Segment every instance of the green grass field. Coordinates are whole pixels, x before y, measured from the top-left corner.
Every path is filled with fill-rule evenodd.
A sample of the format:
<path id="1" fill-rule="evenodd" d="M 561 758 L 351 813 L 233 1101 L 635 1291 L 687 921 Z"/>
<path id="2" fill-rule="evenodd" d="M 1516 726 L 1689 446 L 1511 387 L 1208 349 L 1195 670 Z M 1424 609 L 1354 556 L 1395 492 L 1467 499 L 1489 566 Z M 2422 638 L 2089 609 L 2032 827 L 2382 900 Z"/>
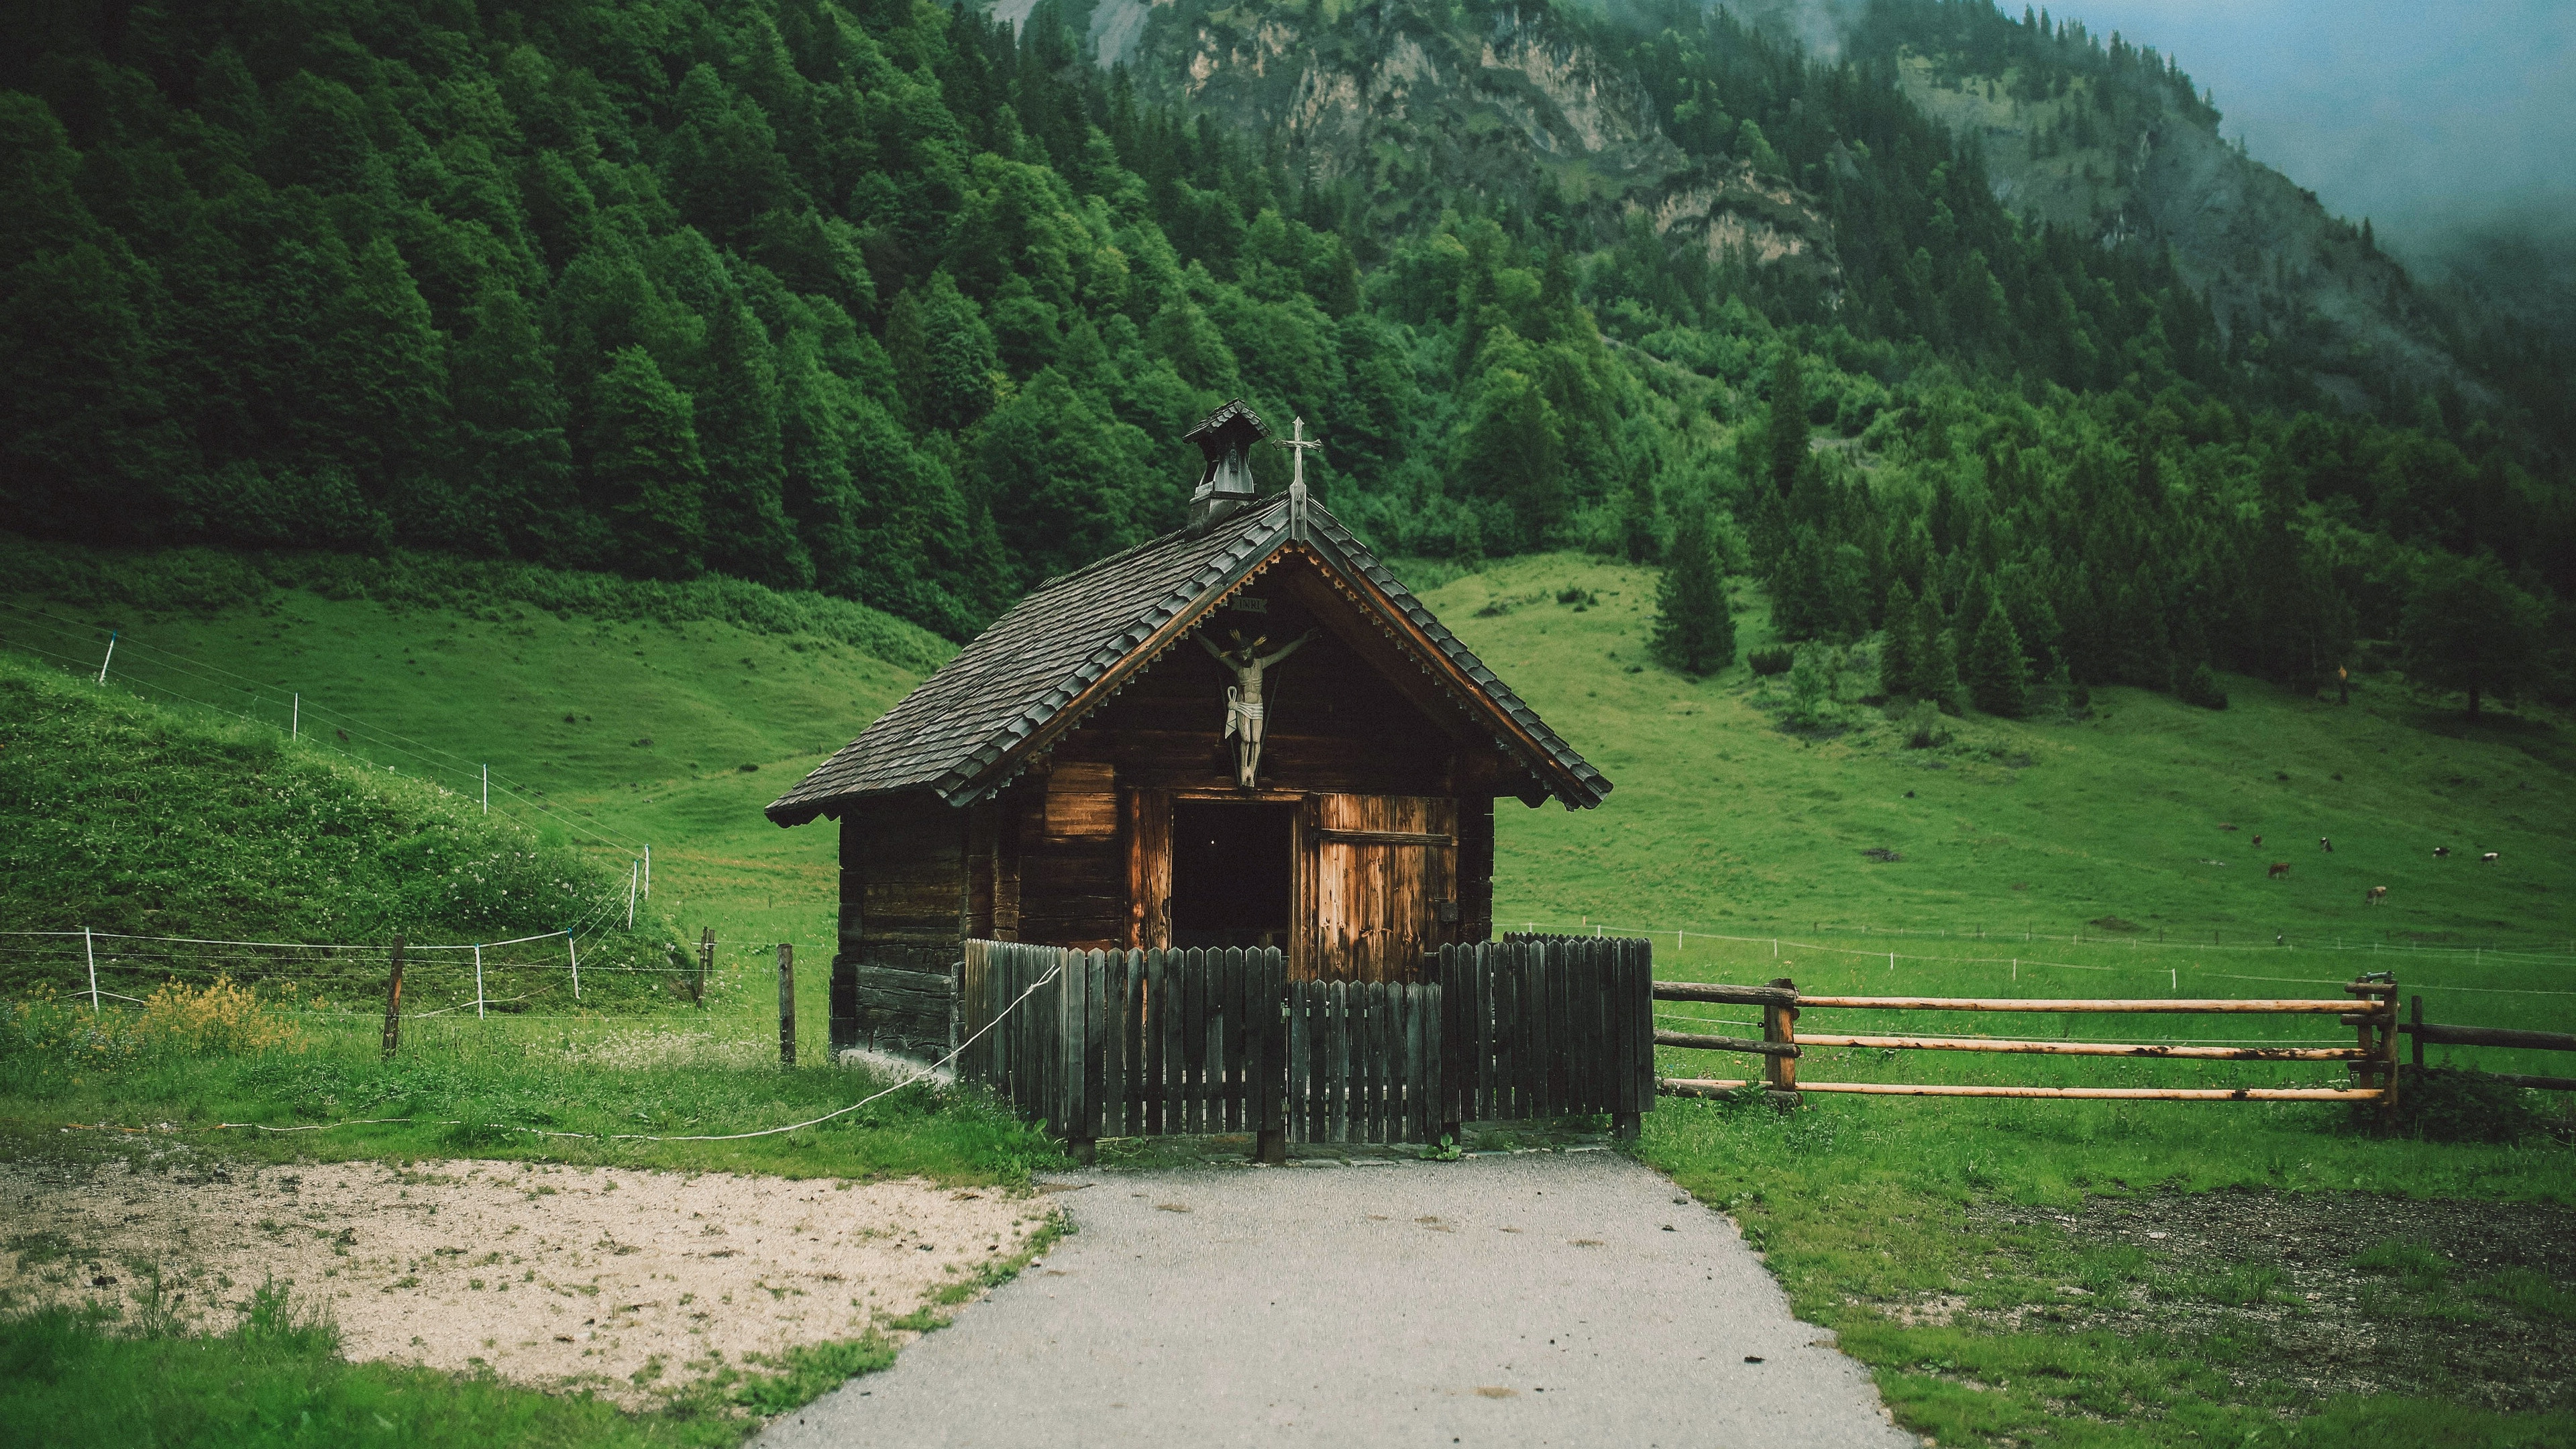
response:
<path id="1" fill-rule="evenodd" d="M 1660 975 L 1868 994 L 2330 996 L 2359 972 L 2390 970 L 2436 1021 L 2576 1029 L 2574 750 L 2563 720 L 2502 713 L 2475 727 L 2376 678 L 2338 707 L 2232 677 L 2223 713 L 2129 690 L 2102 691 L 2085 720 L 1955 721 L 1950 744 L 1917 751 L 1866 705 L 1830 737 L 1780 728 L 1780 679 L 1675 677 L 1646 660 L 1653 574 L 1569 554 L 1507 561 L 1426 590 L 1431 606 L 1618 785 L 1598 812 L 1501 808 L 1498 924 L 1650 935 Z M 218 1060 L 9 1094 L 7 1151 L 34 1151 L 55 1121 L 257 1120 L 283 1125 L 407 1106 L 438 1123 L 225 1144 L 222 1150 L 343 1156 L 596 1153 L 665 1165 L 996 1180 L 1052 1159 L 1043 1141 L 964 1103 L 894 1098 L 882 1114 L 726 1152 L 511 1142 L 513 1125 L 595 1131 L 639 1110 L 700 1126 L 798 1120 L 856 1095 L 847 1074 L 760 1065 L 774 1038 L 774 942 L 797 945 L 804 1040 L 819 1046 L 833 920 L 834 831 L 770 827 L 759 807 L 921 677 L 844 641 L 714 621 L 600 620 L 507 602 L 445 610 L 286 591 L 264 606 L 126 612 L 113 680 L 260 713 L 299 691 L 323 745 L 470 794 L 486 762 L 506 785 L 493 806 L 617 873 L 649 842 L 656 912 L 689 937 L 710 926 L 720 937 L 718 983 L 704 1014 L 674 1006 L 663 1025 L 742 1059 L 688 1070 L 625 1059 L 633 1021 L 445 1018 L 416 1026 L 402 1064 L 375 1062 L 364 1014 L 331 1022 L 302 1074 Z M 2372 1394 L 2322 1391 L 2261 1372 L 2285 1332 L 2332 1316 L 2285 1300 L 2256 1257 L 2182 1275 L 2048 1227 L 2123 1203 L 2274 1201 L 2569 1203 L 2576 1161 L 2543 1114 L 2517 1144 L 2381 1141 L 2337 1108 L 2304 1104 L 1934 1101 L 1842 1097 L 1787 1118 L 1742 1103 L 1665 1100 L 1649 1118 L 1642 1154 L 1745 1223 L 1800 1307 L 1873 1367 L 1905 1422 L 1952 1442 L 2183 1444 L 2250 1441 L 2516 1444 L 2576 1441 L 2563 1414 L 2473 1411 L 2493 1370 L 2437 1366 Z M 1807 1080 L 2328 1084 L 2340 1065 L 2161 1062 L 1815 1049 L 1801 1065 Z M 2518 1278 L 2468 1269 L 2416 1272 L 2355 1334 L 2476 1325 L 2555 1342 L 2566 1304 Z M 2337 1028 L 2272 1018 L 2045 1016 L 1976 1028 L 2042 1037 L 2348 1041 Z M 2408 1262 L 2411 1228 L 2364 1217 L 2349 1255 Z M 2565 1074 L 2544 1054 L 2435 1050 L 2434 1061 Z M 78 656 L 78 630 L 30 631 L 20 597 L 0 640 Z M 1960 1032 L 1957 1017 L 1839 1013 L 1834 1026 Z M 1666 1075 L 1739 1077 L 1748 1058 L 1663 1052 Z M 2132 1319 L 2069 1317 L 2063 1284 L 2138 1305 Z M 1767 643 L 1763 601 L 1747 592 L 1737 614 L 1744 647 Z M 1749 1012 L 1681 1005 L 1673 1023 L 1748 1020 Z"/>

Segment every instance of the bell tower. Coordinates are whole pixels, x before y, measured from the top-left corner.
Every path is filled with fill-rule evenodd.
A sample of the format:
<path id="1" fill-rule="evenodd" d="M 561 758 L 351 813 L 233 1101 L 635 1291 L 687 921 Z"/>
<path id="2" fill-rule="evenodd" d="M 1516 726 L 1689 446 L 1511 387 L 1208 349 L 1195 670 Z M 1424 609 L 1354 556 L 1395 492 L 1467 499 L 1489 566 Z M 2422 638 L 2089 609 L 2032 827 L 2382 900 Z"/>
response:
<path id="1" fill-rule="evenodd" d="M 1249 461 L 1252 445 L 1268 435 L 1270 429 L 1238 398 L 1221 407 L 1185 435 L 1185 440 L 1199 444 L 1204 456 L 1204 469 L 1191 498 L 1189 524 L 1192 532 L 1202 532 L 1252 502 L 1257 492 Z"/>

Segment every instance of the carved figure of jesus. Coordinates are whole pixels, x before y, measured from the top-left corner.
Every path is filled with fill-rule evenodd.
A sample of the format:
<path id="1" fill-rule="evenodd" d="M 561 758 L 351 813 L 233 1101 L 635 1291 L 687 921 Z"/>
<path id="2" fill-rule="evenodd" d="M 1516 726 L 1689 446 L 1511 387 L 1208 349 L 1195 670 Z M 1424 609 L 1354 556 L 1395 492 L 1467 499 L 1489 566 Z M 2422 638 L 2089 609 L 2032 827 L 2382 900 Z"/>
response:
<path id="1" fill-rule="evenodd" d="M 1266 669 L 1281 662 L 1313 637 L 1312 630 L 1265 656 L 1259 652 L 1267 637 L 1257 637 L 1247 643 L 1240 631 L 1232 631 L 1234 649 L 1220 649 L 1202 633 L 1195 636 L 1212 657 L 1234 672 L 1237 683 L 1227 689 L 1227 714 L 1224 737 L 1236 740 L 1237 778 L 1239 789 L 1255 789 L 1264 727 L 1263 676 Z"/>

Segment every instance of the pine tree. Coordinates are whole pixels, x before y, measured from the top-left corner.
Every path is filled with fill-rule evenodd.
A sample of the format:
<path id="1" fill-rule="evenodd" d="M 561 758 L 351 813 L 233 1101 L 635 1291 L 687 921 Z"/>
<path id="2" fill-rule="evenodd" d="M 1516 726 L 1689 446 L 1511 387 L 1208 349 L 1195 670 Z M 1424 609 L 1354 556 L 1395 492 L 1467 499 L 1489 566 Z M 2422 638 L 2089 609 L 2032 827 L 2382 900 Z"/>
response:
<path id="1" fill-rule="evenodd" d="M 451 385 L 458 428 L 458 462 L 472 507 L 490 517 L 507 548 L 527 555 L 545 552 L 556 540 L 575 508 L 563 405 L 550 355 L 532 310 L 514 288 L 498 281 L 489 285 L 476 304 L 474 329 L 456 349 Z"/>
<path id="2" fill-rule="evenodd" d="M 2028 666 L 2022 655 L 2019 639 L 2000 601 L 1990 603 L 1981 625 L 1976 630 L 1964 671 L 1974 704 L 1983 712 L 2008 718 L 2019 718 L 2029 711 Z"/>
<path id="3" fill-rule="evenodd" d="M 1763 454 L 1761 465 L 1768 480 L 1781 499 L 1789 497 L 1800 473 L 1809 466 L 1809 428 L 1802 374 L 1795 350 L 1783 345 L 1777 355 L 1772 372 L 1769 406 L 1762 438 Z"/>
<path id="4" fill-rule="evenodd" d="M 1963 705 L 1954 639 L 1942 616 L 1936 594 L 1928 590 L 1916 605 L 1916 634 L 1920 642 L 1915 681 L 1920 696 L 1931 701 L 1948 713 L 1959 714 Z"/>
<path id="5" fill-rule="evenodd" d="M 1892 584 L 1887 598 L 1885 638 L 1880 657 L 1880 691 L 1891 697 L 1919 697 L 1923 647 L 1914 594 L 1901 577 Z"/>
<path id="6" fill-rule="evenodd" d="M 390 501 L 397 527 L 413 541 L 496 553 L 501 545 L 490 519 L 477 516 L 455 490 L 447 462 L 449 396 L 444 339 L 399 252 L 388 237 L 378 235 L 359 252 L 354 275 L 332 310 L 326 356 L 329 415 L 338 435 L 339 453 L 371 497 Z"/>
<path id="7" fill-rule="evenodd" d="M 1654 562 L 1660 548 L 1656 523 L 1657 515 L 1656 489 L 1650 469 L 1642 462 L 1631 466 L 1628 485 L 1622 496 L 1618 520 L 1622 551 L 1628 562 L 1640 565 Z"/>
<path id="8" fill-rule="evenodd" d="M 1707 505 L 1695 503 L 1681 507 L 1674 538 L 1658 590 L 1657 613 L 1650 646 L 1657 660 L 1681 672 L 1705 676 L 1733 664 L 1736 652 L 1735 628 L 1728 602 L 1726 583 L 1713 543 Z"/>
<path id="9" fill-rule="evenodd" d="M 697 574 L 702 567 L 704 474 L 689 397 L 671 386 L 643 348 L 620 349 L 596 385 L 590 443 L 590 478 L 614 523 L 622 563 L 648 577 L 682 578 Z"/>
<path id="10" fill-rule="evenodd" d="M 709 568 L 785 588 L 812 587 L 812 560 L 791 527 L 785 510 L 780 388 L 774 350 L 758 320 L 740 301 L 721 297 L 713 311 L 700 383 L 693 395 L 694 416 L 707 468 L 705 519 Z"/>

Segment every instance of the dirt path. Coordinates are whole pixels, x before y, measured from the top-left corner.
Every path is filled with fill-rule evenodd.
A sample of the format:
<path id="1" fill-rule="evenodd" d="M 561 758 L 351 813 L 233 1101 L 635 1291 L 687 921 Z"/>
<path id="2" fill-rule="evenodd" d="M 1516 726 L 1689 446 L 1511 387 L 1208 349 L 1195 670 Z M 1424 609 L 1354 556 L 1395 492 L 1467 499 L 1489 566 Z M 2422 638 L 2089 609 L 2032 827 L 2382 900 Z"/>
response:
<path id="1" fill-rule="evenodd" d="M 1690 1201 L 1654 1171 L 1605 1151 L 1351 1165 L 1089 1174 L 1057 1194 L 1077 1229 L 1039 1264 L 906 1351 L 896 1365 L 775 1421 L 759 1442 L 770 1449 L 869 1444 L 924 1446 L 1335 1444 L 1858 1446 L 1893 1449 L 1918 1442 L 1890 1425 L 1865 1370 L 1836 1351 L 1824 1331 L 1800 1321 L 1729 1220 Z"/>
<path id="2" fill-rule="evenodd" d="M 166 1312 L 194 1327 L 220 1332 L 236 1323 L 254 1290 L 273 1279 L 337 1319 L 349 1357 L 491 1371 L 533 1385 L 593 1388 L 626 1404 L 642 1404 L 717 1367 L 798 1344 L 856 1337 L 871 1326 L 908 1315 L 991 1261 L 1015 1254 L 1050 1213 L 1045 1201 L 984 1190 L 952 1191 L 917 1182 L 875 1184 L 468 1161 L 280 1167 L 197 1165 L 172 1171 L 25 1161 L 0 1166 L 0 1307 L 63 1301 L 115 1303 L 127 1314 Z"/>

